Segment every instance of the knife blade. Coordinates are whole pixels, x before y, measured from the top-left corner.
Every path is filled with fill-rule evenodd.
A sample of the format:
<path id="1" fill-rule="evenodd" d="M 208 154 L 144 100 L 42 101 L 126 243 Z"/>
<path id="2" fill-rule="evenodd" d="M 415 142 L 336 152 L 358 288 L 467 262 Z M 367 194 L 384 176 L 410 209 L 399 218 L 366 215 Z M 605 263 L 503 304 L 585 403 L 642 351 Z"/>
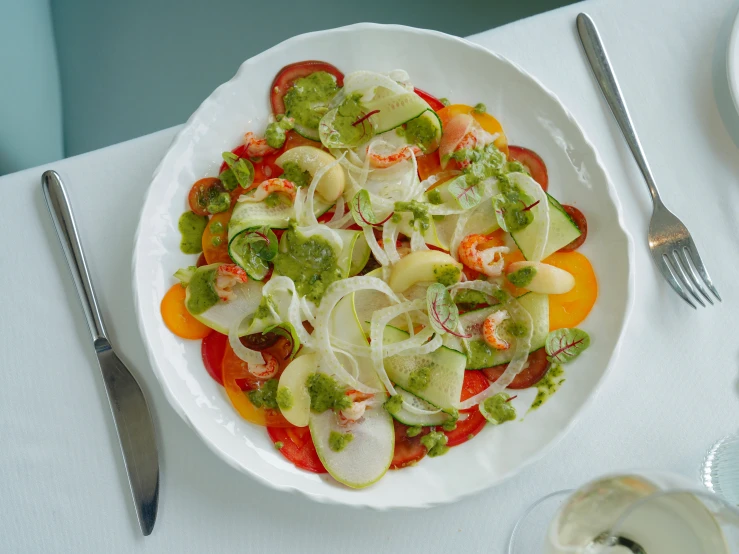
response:
<path id="1" fill-rule="evenodd" d="M 58 236 L 87 320 L 114 420 L 120 444 L 137 515 L 142 533 L 147 537 L 152 531 L 157 517 L 159 489 L 159 475 L 158 452 L 152 417 L 142 390 L 134 377 L 112 348 L 94 291 L 69 201 L 62 180 L 56 172 L 49 170 L 42 175 L 42 189 Z"/>

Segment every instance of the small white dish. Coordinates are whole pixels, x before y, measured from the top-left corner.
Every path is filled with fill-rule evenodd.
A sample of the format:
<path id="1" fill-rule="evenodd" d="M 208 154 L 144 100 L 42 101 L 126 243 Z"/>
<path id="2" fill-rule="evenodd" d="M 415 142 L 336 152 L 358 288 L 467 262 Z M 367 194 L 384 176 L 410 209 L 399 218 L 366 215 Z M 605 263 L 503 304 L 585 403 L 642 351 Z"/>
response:
<path id="1" fill-rule="evenodd" d="M 501 57 L 467 41 L 441 33 L 399 26 L 363 24 L 297 36 L 245 62 L 234 77 L 207 98 L 177 135 L 155 173 L 145 201 L 136 238 L 133 269 L 134 295 L 141 332 L 154 370 L 171 405 L 212 450 L 232 466 L 279 490 L 301 492 L 314 500 L 381 509 L 427 507 L 454 501 L 497 484 L 538 458 L 567 432 L 584 406 L 592 400 L 617 351 L 633 298 L 633 244 L 623 225 L 619 201 L 591 144 L 559 100 L 528 73 Z M 427 459 L 410 468 L 391 472 L 367 489 L 352 491 L 329 478 L 298 470 L 275 449 L 265 430 L 240 419 L 222 390 L 206 373 L 200 355 L 200 342 L 180 340 L 166 329 L 158 312 L 161 299 L 173 282 L 174 271 L 195 261 L 179 251 L 178 217 L 186 208 L 187 192 L 196 179 L 217 174 L 222 152 L 236 147 L 247 130 L 262 131 L 269 115 L 268 90 L 275 73 L 286 64 L 307 59 L 327 60 L 346 73 L 360 68 L 385 72 L 398 68 L 406 69 L 415 85 L 439 97 L 474 105 L 482 101 L 501 122 L 511 143 L 535 149 L 548 165 L 551 192 L 564 203 L 576 205 L 589 217 L 589 237 L 582 250 L 591 260 L 599 280 L 600 295 L 592 313 L 582 325 L 594 339 L 587 353 L 567 367 L 567 382 L 544 406 L 519 420 L 499 427 L 488 426 L 479 437 L 439 458 Z M 519 391 L 526 398 L 533 398 L 535 390 Z"/>

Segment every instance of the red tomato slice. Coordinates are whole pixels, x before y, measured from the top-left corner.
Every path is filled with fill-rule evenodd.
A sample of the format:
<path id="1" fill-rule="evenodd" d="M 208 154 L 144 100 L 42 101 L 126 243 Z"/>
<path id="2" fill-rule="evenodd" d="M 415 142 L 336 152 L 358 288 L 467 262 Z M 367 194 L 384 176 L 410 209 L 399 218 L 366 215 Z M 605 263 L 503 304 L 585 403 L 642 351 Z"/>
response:
<path id="1" fill-rule="evenodd" d="M 209 375 L 217 382 L 223 386 L 222 369 L 222 365 L 228 339 L 227 335 L 213 331 L 202 340 L 201 350 L 201 354 L 205 368 Z"/>
<path id="2" fill-rule="evenodd" d="M 326 62 L 313 60 L 309 60 L 291 64 L 284 67 L 277 74 L 270 88 L 270 100 L 272 108 L 274 114 L 281 114 L 285 113 L 284 96 L 297 79 L 307 76 L 315 72 L 322 71 L 329 73 L 336 78 L 338 87 L 342 87 L 344 75 L 338 68 Z"/>
<path id="3" fill-rule="evenodd" d="M 570 205 L 562 205 L 562 207 L 567 214 L 573 219 L 578 228 L 581 232 L 580 236 L 567 245 L 561 248 L 558 252 L 569 252 L 577 249 L 586 241 L 588 230 L 588 226 L 586 218 L 580 210 Z"/>
<path id="4" fill-rule="evenodd" d="M 259 158 L 248 158 L 246 151 L 246 145 L 242 144 L 231 151 L 240 158 L 246 158 L 251 161 L 255 171 L 254 181 L 252 186 L 255 186 L 267 179 L 278 177 L 284 172 L 275 162 L 278 157 L 283 153 L 284 147 L 272 153 Z M 238 196 L 244 192 L 244 188 L 238 187 L 232 193 L 232 197 L 238 198 Z M 219 174 L 229 167 L 224 161 L 219 168 Z"/>
<path id="5" fill-rule="evenodd" d="M 420 434 L 412 438 L 407 435 L 408 426 L 401 424 L 397 420 L 393 420 L 395 433 L 395 447 L 393 459 L 389 469 L 400 469 L 416 463 L 426 455 L 427 451 L 426 447 L 420 443 L 420 438 L 431 431 L 428 427 L 424 427 Z"/>
<path id="6" fill-rule="evenodd" d="M 196 215 L 211 215 L 207 208 L 208 203 L 211 196 L 219 193 L 225 191 L 219 179 L 215 178 L 205 178 L 197 181 L 193 184 L 188 196 L 188 201 L 190 208 Z"/>
<path id="7" fill-rule="evenodd" d="M 452 447 L 466 442 L 475 436 L 484 428 L 486 421 L 476 406 L 460 412 L 460 417 L 454 430 L 444 432 L 448 439 L 447 446 Z M 489 382 L 481 372 L 468 369 L 465 373 L 462 392 L 460 400 L 465 400 L 483 391 L 489 386 Z"/>
<path id="8" fill-rule="evenodd" d="M 278 427 L 267 427 L 268 434 L 274 443 L 281 442 L 283 446 L 279 450 L 285 458 L 286 458 L 297 467 L 315 473 L 328 473 L 320 460 L 318 456 L 308 427 L 299 428 L 295 427 L 280 428 Z"/>
<path id="9" fill-rule="evenodd" d="M 422 98 L 422 99 L 428 103 L 431 108 L 435 111 L 439 111 L 445 107 L 443 103 L 438 99 L 434 96 L 418 88 L 414 88 L 415 94 Z"/>
<path id="10" fill-rule="evenodd" d="M 541 157 L 533 151 L 523 147 L 509 145 L 509 158 L 519 162 L 527 167 L 533 179 L 538 182 L 544 191 L 548 191 L 548 174 L 546 166 Z"/>
<path id="11" fill-rule="evenodd" d="M 197 260 L 196 265 L 196 267 L 201 267 L 208 264 L 203 253 L 201 253 Z"/>
<path id="12" fill-rule="evenodd" d="M 508 388 L 513 389 L 525 389 L 534 386 L 543 378 L 547 371 L 549 366 L 545 349 L 542 348 L 529 354 L 528 361 L 528 367 L 516 376 Z M 491 382 L 495 382 L 507 368 L 507 364 L 500 365 L 481 370 L 484 374 Z"/>

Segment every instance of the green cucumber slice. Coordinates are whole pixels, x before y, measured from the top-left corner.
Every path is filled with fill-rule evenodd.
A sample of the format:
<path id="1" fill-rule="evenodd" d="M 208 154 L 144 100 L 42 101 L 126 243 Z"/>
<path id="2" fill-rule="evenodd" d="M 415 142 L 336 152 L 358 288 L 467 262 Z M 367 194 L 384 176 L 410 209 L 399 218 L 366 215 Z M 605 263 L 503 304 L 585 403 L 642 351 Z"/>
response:
<path id="1" fill-rule="evenodd" d="M 564 210 L 559 202 L 547 193 L 550 212 L 549 234 L 542 258 L 543 259 L 565 246 L 580 236 L 580 231 L 575 223 Z M 528 261 L 532 257 L 537 241 L 535 226 L 529 225 L 523 229 L 510 234 L 524 256 Z"/>
<path id="2" fill-rule="evenodd" d="M 348 276 L 351 277 L 357 275 L 366 265 L 369 260 L 371 254 L 371 250 L 362 232 L 358 232 L 359 236 L 355 239 L 352 251 L 352 257 Z"/>
<path id="3" fill-rule="evenodd" d="M 497 350 L 490 347 L 482 340 L 481 330 L 482 324 L 489 315 L 501 309 L 503 306 L 492 306 L 468 312 L 460 316 L 460 323 L 467 334 L 472 334 L 471 338 L 467 339 L 470 352 L 467 360 L 466 369 L 470 370 L 481 369 L 507 363 L 512 359 L 515 349 L 512 345 L 508 350 Z M 533 332 L 530 350 L 532 352 L 544 346 L 549 329 L 549 306 L 548 295 L 530 292 L 516 298 L 522 307 L 528 311 L 532 318 L 533 326 Z M 463 352 L 464 348 L 460 339 L 447 335 L 444 342 L 449 347 Z"/>
<path id="4" fill-rule="evenodd" d="M 417 414 L 410 411 L 404 406 L 396 413 L 390 415 L 401 423 L 410 426 L 432 426 L 441 425 L 450 420 L 451 416 L 443 411 L 433 414 Z M 432 411 L 439 408 L 396 385 L 396 390 L 405 402 L 423 410 Z"/>
<path id="5" fill-rule="evenodd" d="M 316 129 L 315 129 L 301 125 L 296 123 L 293 128 L 293 130 L 303 137 L 307 139 L 315 141 L 320 143 L 320 139 L 317 127 Z"/>
<path id="6" fill-rule="evenodd" d="M 380 96 L 363 104 L 367 113 L 377 110 L 379 112 L 372 116 L 372 121 L 377 135 L 391 130 L 419 116 L 431 108 L 426 102 L 413 92 L 405 92 L 407 93 L 384 95 Z M 439 136 L 441 133 L 441 126 L 439 122 Z"/>
<path id="7" fill-rule="evenodd" d="M 290 220 L 295 218 L 294 206 L 288 204 L 280 203 L 275 206 L 269 206 L 264 202 L 237 202 L 231 217 L 228 228 L 229 254 L 236 264 L 246 270 L 250 278 L 260 280 L 264 278 L 269 268 L 268 264 L 264 264 L 263 270 L 257 273 L 245 261 L 243 256 L 246 246 L 243 242 L 247 231 L 263 227 L 268 227 L 272 229 L 287 229 Z M 314 195 L 314 211 L 317 217 L 328 211 L 333 204 L 328 204 L 322 201 L 319 195 Z"/>
<path id="8" fill-rule="evenodd" d="M 451 410 L 460 400 L 466 362 L 466 356 L 460 352 L 443 346 L 433 352 L 423 355 L 397 355 L 384 359 L 384 366 L 388 375 L 393 382 L 422 399 L 444 410 Z M 383 339 L 386 344 L 390 344 L 404 340 L 410 335 L 406 332 L 391 326 L 386 326 Z M 426 368 L 430 370 L 428 384 L 422 389 L 414 388 L 411 384 L 411 379 L 413 372 Z"/>

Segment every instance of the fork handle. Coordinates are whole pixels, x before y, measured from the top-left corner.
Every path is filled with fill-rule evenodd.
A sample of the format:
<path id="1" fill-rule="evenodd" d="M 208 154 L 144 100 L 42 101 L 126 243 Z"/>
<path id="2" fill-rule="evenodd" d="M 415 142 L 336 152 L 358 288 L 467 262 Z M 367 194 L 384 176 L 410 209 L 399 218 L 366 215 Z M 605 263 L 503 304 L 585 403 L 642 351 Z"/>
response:
<path id="1" fill-rule="evenodd" d="M 42 174 L 42 189 L 57 233 L 78 293 L 93 340 L 107 339 L 106 330 L 92 284 L 69 201 L 63 184 L 58 174 L 51 169 Z"/>
<path id="2" fill-rule="evenodd" d="M 620 128 L 646 182 L 654 203 L 661 203 L 660 196 L 637 134 L 635 130 L 617 80 L 595 24 L 587 14 L 581 12 L 576 19 L 577 28 L 584 50 L 600 88 Z"/>

